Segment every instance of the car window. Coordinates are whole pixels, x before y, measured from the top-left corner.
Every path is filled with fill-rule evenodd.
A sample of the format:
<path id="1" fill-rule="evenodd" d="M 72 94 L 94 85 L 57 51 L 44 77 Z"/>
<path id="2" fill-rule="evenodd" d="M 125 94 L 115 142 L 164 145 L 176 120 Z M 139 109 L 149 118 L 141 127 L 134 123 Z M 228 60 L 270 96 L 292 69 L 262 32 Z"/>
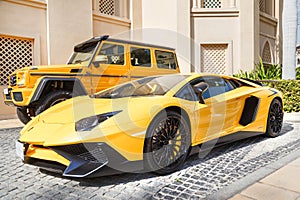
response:
<path id="1" fill-rule="evenodd" d="M 157 65 L 158 68 L 169 69 L 176 69 L 176 64 L 175 57 L 173 52 L 169 52 L 157 50 L 156 49 L 155 54 Z"/>
<path id="2" fill-rule="evenodd" d="M 191 83 L 186 84 L 176 95 L 175 93 L 175 97 L 190 101 L 198 101 L 198 98 L 195 92 Z"/>
<path id="3" fill-rule="evenodd" d="M 128 97 L 141 96 L 145 96 L 164 95 L 176 85 L 188 77 L 184 75 L 166 75 L 168 76 L 147 77 L 122 84 L 108 89 L 95 94 L 94 98 L 113 98 L 111 99 Z"/>
<path id="4" fill-rule="evenodd" d="M 104 43 L 99 52 L 97 56 L 96 54 L 94 61 L 99 62 L 103 64 L 120 65 L 124 65 L 124 46 L 122 45 L 112 44 L 108 43 Z"/>
<path id="5" fill-rule="evenodd" d="M 144 48 L 131 47 L 130 49 L 131 61 L 131 65 L 133 66 L 150 67 L 151 67 L 151 58 L 150 49 Z"/>
<path id="6" fill-rule="evenodd" d="M 205 77 L 198 78 L 183 86 L 182 89 L 174 96 L 176 97 L 187 100 L 192 101 L 199 101 L 199 99 L 193 88 L 193 86 L 201 82 L 206 82 L 209 86 L 207 90 L 202 94 L 203 99 L 207 99 L 221 94 L 232 90 L 236 88 L 230 81 L 231 80 L 224 79 L 220 77 L 212 76 L 207 76 Z"/>
<path id="7" fill-rule="evenodd" d="M 204 82 L 206 82 L 209 86 L 207 90 L 202 95 L 204 99 L 210 98 L 211 97 L 216 96 L 234 89 L 234 86 L 227 80 L 220 77 L 214 76 L 205 76 L 207 77 L 203 77 Z"/>

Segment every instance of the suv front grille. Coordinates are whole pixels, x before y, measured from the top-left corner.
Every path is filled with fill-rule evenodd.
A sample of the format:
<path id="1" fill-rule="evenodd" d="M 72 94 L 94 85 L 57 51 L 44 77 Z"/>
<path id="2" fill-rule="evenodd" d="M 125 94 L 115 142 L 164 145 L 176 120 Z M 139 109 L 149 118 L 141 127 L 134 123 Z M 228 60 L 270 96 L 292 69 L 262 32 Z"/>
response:
<path id="1" fill-rule="evenodd" d="M 11 76 L 10 77 L 10 86 L 16 86 L 17 78 L 16 79 L 16 74 L 15 74 Z"/>

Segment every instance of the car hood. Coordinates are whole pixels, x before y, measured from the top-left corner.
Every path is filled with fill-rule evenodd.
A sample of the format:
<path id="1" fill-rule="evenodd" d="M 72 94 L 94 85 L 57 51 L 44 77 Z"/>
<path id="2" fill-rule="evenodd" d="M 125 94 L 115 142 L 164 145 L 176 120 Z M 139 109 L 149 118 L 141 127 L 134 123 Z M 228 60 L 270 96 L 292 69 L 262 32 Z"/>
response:
<path id="1" fill-rule="evenodd" d="M 95 136 L 91 132 L 98 132 L 96 137 L 99 137 L 115 132 L 131 130 L 145 130 L 154 116 L 166 105 L 170 103 L 170 98 L 165 96 L 151 97 L 141 97 L 113 99 L 102 99 L 90 98 L 88 95 L 67 100 L 56 105 L 43 112 L 26 125 L 21 132 L 20 141 L 42 145 L 57 145 L 77 143 L 88 138 L 88 134 L 91 138 Z M 76 131 L 75 126 L 76 122 L 85 118 L 115 111 L 120 111 L 119 113 L 100 124 L 96 130 L 91 131 L 89 134 Z M 83 134 L 85 136 L 83 140 Z"/>
<path id="2" fill-rule="evenodd" d="M 107 112 L 112 111 L 113 107 L 113 102 L 109 99 L 97 99 L 91 98 L 88 96 L 81 96 L 83 97 L 78 97 L 67 100 L 50 108 L 41 114 L 39 120 L 47 124 L 64 124 L 73 123 L 81 119 L 88 117 L 93 116 Z"/>
<path id="3" fill-rule="evenodd" d="M 29 72 L 35 74 L 43 73 L 55 74 L 62 74 L 60 73 L 68 74 L 79 73 L 82 71 L 83 65 L 75 64 L 73 65 L 65 64 L 63 65 L 48 65 L 36 66 L 24 67 L 15 71 L 14 73 L 23 72 Z"/>

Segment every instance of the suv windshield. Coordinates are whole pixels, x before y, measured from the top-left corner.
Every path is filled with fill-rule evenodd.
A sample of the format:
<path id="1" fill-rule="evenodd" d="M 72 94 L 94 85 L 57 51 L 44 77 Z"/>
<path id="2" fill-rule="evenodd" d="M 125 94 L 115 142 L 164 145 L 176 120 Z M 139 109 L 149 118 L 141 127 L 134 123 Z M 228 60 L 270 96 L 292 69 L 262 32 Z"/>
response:
<path id="1" fill-rule="evenodd" d="M 133 96 L 140 96 L 159 95 L 163 95 L 166 93 L 176 85 L 186 78 L 186 76 L 180 75 L 166 75 L 168 76 L 148 77 L 130 82 L 125 84 L 120 85 L 96 94 L 94 98 L 121 98 Z"/>
<path id="2" fill-rule="evenodd" d="M 69 64 L 80 64 L 87 65 L 89 64 L 91 60 L 98 43 L 99 42 L 89 42 L 91 43 L 87 43 L 79 47 L 75 47 L 74 50 L 74 51 L 68 63 Z"/>

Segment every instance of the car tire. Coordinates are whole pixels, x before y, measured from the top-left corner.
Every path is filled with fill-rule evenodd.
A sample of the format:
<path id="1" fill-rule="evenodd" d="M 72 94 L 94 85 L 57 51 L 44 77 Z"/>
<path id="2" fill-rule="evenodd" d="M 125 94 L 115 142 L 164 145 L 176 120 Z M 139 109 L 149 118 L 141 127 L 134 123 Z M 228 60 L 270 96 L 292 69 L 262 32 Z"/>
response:
<path id="1" fill-rule="evenodd" d="M 28 112 L 28 109 L 23 107 L 18 107 L 16 111 L 17 115 L 19 119 L 23 124 L 27 124 L 32 118 L 30 116 Z"/>
<path id="2" fill-rule="evenodd" d="M 280 133 L 282 127 L 283 121 L 283 110 L 281 101 L 277 99 L 274 99 L 271 103 L 270 105 L 267 122 L 267 128 L 266 135 L 269 137 L 277 137 Z"/>
<path id="3" fill-rule="evenodd" d="M 40 102 L 36 107 L 35 115 L 37 115 L 48 109 L 48 108 L 68 99 L 72 98 L 72 93 L 68 91 L 60 90 L 58 91 L 52 92 L 43 98 Z"/>
<path id="4" fill-rule="evenodd" d="M 154 172 L 158 174 L 168 174 L 178 170 L 182 167 L 188 155 L 191 142 L 190 129 L 189 125 L 186 120 L 179 113 L 172 111 L 164 111 L 159 114 L 154 119 L 151 123 L 147 131 L 144 146 L 144 161 L 145 169 Z"/>

